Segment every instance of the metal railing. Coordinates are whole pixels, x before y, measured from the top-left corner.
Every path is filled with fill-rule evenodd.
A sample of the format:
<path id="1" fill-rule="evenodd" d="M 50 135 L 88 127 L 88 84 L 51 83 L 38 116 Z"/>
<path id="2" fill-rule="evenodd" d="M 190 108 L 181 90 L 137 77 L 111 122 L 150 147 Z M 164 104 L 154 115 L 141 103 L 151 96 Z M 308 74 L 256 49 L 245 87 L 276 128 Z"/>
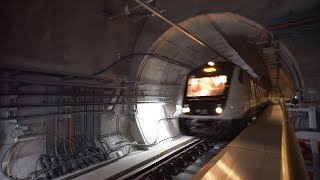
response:
<path id="1" fill-rule="evenodd" d="M 288 121 L 289 117 L 288 118 L 288 113 L 284 104 L 284 103 L 280 102 L 280 104 L 284 114 L 284 120 L 282 124 L 282 135 L 281 156 L 281 179 L 284 180 L 305 180 L 309 179 L 301 151 L 292 126 L 290 122 Z"/>

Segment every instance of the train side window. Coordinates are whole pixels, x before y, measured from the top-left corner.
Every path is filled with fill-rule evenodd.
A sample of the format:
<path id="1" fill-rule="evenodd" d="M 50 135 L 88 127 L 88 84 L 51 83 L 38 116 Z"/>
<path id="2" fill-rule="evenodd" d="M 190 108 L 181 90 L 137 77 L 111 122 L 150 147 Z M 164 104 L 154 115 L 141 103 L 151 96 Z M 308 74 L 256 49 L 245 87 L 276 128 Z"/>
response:
<path id="1" fill-rule="evenodd" d="M 255 97 L 255 88 L 254 84 L 252 80 L 250 80 L 251 89 L 251 93 L 252 93 L 251 95 L 254 99 Z"/>
<path id="2" fill-rule="evenodd" d="M 255 83 L 255 88 L 256 98 L 259 98 L 259 86 L 256 84 Z"/>
<path id="3" fill-rule="evenodd" d="M 244 84 L 244 79 L 243 78 L 244 74 L 242 69 L 240 69 L 239 76 L 239 82 L 242 84 Z"/>
<path id="4" fill-rule="evenodd" d="M 258 97 L 257 88 L 257 86 L 254 82 L 254 87 L 255 95 L 256 99 Z"/>
<path id="5" fill-rule="evenodd" d="M 240 69 L 239 76 L 239 82 L 242 84 L 247 85 L 249 81 L 249 79 L 247 73 L 242 69 Z"/>

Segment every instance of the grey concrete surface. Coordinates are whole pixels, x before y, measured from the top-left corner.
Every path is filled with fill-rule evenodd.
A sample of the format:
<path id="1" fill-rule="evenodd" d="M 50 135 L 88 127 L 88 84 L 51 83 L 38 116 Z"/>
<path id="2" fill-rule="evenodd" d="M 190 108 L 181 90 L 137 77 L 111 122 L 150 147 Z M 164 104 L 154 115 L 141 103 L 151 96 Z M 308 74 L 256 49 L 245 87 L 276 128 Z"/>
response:
<path id="1" fill-rule="evenodd" d="M 135 6 L 135 2 L 122 0 L 41 1 L 35 0 L 25 1 L 13 0 L 1 1 L 0 8 L 0 66 L 20 67 L 20 69 L 34 69 L 44 72 L 57 72 L 57 74 L 80 75 L 89 76 L 109 66 L 121 58 L 132 53 L 158 53 L 177 61 L 193 67 L 197 67 L 216 55 L 207 49 L 196 44 L 158 18 L 147 14 L 143 9 L 139 9 L 138 14 L 124 15 L 112 21 L 105 17 L 99 15 L 103 9 L 107 17 L 123 12 L 125 5 Z M 234 51 L 263 79 L 266 84 L 272 85 L 272 73 L 267 61 L 276 61 L 276 54 L 266 55 L 261 53 L 262 47 L 252 46 L 250 36 L 259 34 L 264 28 L 272 25 L 310 16 L 310 12 L 316 12 L 319 17 L 320 1 L 282 0 L 271 1 L 265 0 L 258 1 L 254 0 L 231 1 L 200 0 L 159 0 L 154 4 L 155 8 L 165 10 L 164 15 L 176 23 L 180 23 L 189 30 L 213 46 L 220 41 L 211 29 L 215 28 L 209 24 L 207 19 L 188 20 L 199 15 L 212 14 L 212 19 L 225 40 L 230 45 L 229 52 Z M 121 82 L 125 80 L 142 83 L 130 86 L 137 90 L 127 92 L 159 97 L 152 100 L 163 101 L 160 96 L 166 96 L 174 103 L 179 93 L 179 86 L 190 69 L 171 64 L 158 58 L 141 56 L 135 56 L 121 61 L 105 72 L 95 77 L 103 78 L 105 82 Z M 294 33 L 285 31 L 280 33 L 289 33 L 290 37 L 274 39 L 272 46 L 276 48 L 278 43 L 282 43 L 292 56 L 288 71 L 281 66 L 279 84 L 279 89 L 284 89 L 283 93 L 291 97 L 296 89 L 303 90 L 305 94 L 305 101 L 314 104 L 319 104 L 320 89 L 319 83 L 320 77 L 318 69 L 320 65 L 318 55 L 320 35 L 314 26 L 308 26 L 315 32 L 305 33 L 305 29 L 296 29 Z M 122 118 L 120 130 L 129 140 L 143 143 L 144 139 L 134 118 Z M 124 113 L 122 107 L 118 106 L 114 111 L 105 112 L 101 119 L 101 134 L 107 134 L 115 131 L 115 113 Z M 32 142 L 28 150 L 23 153 L 21 164 L 14 166 L 19 168 L 24 164 L 29 168 L 35 164 L 25 160 L 41 151 L 42 145 L 32 149 Z M 0 143 L 5 144 L 12 143 L 9 133 L 9 127 L 1 122 Z M 166 116 L 171 117 L 175 110 L 175 103 L 163 105 Z M 35 119 L 28 123 L 39 126 L 44 126 Z M 303 87 L 297 87 L 298 75 Z M 129 106 L 127 111 L 133 112 L 135 106 Z M 278 36 L 280 32 L 274 32 L 274 38 Z M 2 153 L 7 146 L 1 146 Z M 222 16 L 226 11 L 229 16 Z M 140 101 L 149 99 L 141 97 Z M 243 17 L 244 21 L 235 16 Z M 298 73 L 291 75 L 287 73 Z"/>
<path id="2" fill-rule="evenodd" d="M 90 75 L 109 65 L 120 56 L 131 53 L 132 49 L 141 29 L 142 22 L 133 22 L 127 18 L 123 17 L 116 21 L 108 21 L 103 17 L 97 16 L 97 12 L 103 9 L 110 13 L 117 13 L 123 11 L 123 1 L 98 1 L 94 0 L 72 1 L 41 1 L 33 0 L 31 1 L 3 1 L 1 6 L 2 10 L 2 17 L 5 17 L 2 22 L 0 35 L 2 40 L 0 48 L 1 58 L 1 64 L 10 64 L 35 67 L 52 70 Z M 120 71 L 116 69 L 112 69 L 119 73 L 126 73 L 123 69 L 127 64 L 123 64 Z"/>

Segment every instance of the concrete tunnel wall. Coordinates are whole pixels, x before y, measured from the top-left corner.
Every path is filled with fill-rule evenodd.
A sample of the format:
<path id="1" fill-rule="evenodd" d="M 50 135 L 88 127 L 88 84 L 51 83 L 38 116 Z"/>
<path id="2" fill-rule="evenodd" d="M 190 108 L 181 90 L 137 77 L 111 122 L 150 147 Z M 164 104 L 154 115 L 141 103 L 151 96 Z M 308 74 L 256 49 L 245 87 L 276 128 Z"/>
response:
<path id="1" fill-rule="evenodd" d="M 146 52 L 161 53 L 182 63 L 190 64 L 191 68 L 182 67 L 150 57 L 146 57 L 143 62 L 139 58 L 117 64 L 109 71 L 100 75 L 99 78 L 104 78 L 106 82 L 120 82 L 128 79 L 127 75 L 131 72 L 129 80 L 139 81 L 138 89 L 146 95 L 154 95 L 153 100 L 166 103 L 157 103 L 160 109 L 159 117 L 171 117 L 175 111 L 175 102 L 180 84 L 184 77 L 192 68 L 206 62 L 208 58 L 216 57 L 211 52 L 194 43 L 172 28 L 156 17 L 140 18 L 143 20 L 134 20 L 124 15 L 113 21 L 108 21 L 106 17 L 97 16 L 97 10 L 103 9 L 115 14 L 122 12 L 126 2 L 117 0 L 102 1 L 104 0 L 78 2 L 68 1 L 47 2 L 31 1 L 23 2 L 12 0 L 0 6 L 3 17 L 9 17 L 2 21 L 0 51 L 1 65 L 18 66 L 23 68 L 38 69 L 45 72 L 53 72 L 73 75 L 91 75 L 110 65 L 120 57 L 136 52 Z M 247 37 L 250 33 L 255 34 L 266 26 L 278 23 L 279 19 L 294 15 L 298 18 L 304 17 L 303 12 L 319 7 L 319 0 L 313 0 L 306 2 L 298 0 L 257 1 L 253 0 L 245 0 L 241 2 L 202 0 L 186 0 L 162 0 L 155 2 L 156 9 L 166 9 L 165 16 L 175 22 L 180 22 L 209 43 L 214 43 L 213 26 L 209 23 L 209 18 L 224 32 L 226 39 L 242 58 L 254 63 L 266 61 L 260 59 L 259 49 L 249 44 Z M 293 39 L 280 40 L 287 52 L 293 62 L 286 62 L 289 66 L 288 71 L 281 69 L 279 85 L 281 89 L 289 84 L 289 90 L 297 86 L 299 77 L 303 88 L 310 94 L 309 99 L 319 96 L 319 72 L 317 67 L 319 36 L 317 32 L 306 37 L 297 37 Z M 14 168 L 24 176 L 34 168 L 33 160 L 45 149 L 43 140 L 21 146 L 22 153 L 13 159 L 19 159 Z M 125 117 L 120 120 L 120 131 L 131 141 L 144 142 L 140 130 L 146 127 L 137 126 L 135 117 Z M 121 113 L 125 108 L 118 104 L 113 111 L 105 112 L 101 119 L 101 133 L 107 134 L 115 132 L 116 116 L 114 112 Z M 167 129 L 160 138 L 177 134 L 174 120 L 167 123 L 162 122 L 160 129 Z M 297 69 L 298 77 L 292 74 L 296 86 L 291 84 L 291 78 L 287 76 L 288 72 L 293 72 L 292 65 Z M 268 76 L 263 65 L 258 63 L 254 65 L 263 76 Z M 157 124 L 157 117 L 149 124 L 152 130 Z M 147 140 L 151 143 L 154 139 L 154 132 Z M 37 131 L 42 129 L 45 123 L 36 126 Z M 227 13 L 210 14 L 218 12 L 232 12 L 236 14 Z M 200 14 L 205 14 L 203 18 L 195 17 Z M 152 98 L 140 98 L 139 100 L 149 100 Z M 37 123 L 39 120 L 34 120 L 30 123 Z M 1 124 L 2 128 L 9 127 Z M 242 43 L 246 43 L 246 46 L 242 47 Z M 291 91 L 286 92 L 291 95 Z"/>
<path id="2" fill-rule="evenodd" d="M 148 53 L 162 55 L 174 60 L 181 64 L 181 65 L 150 56 L 146 56 L 141 63 L 136 74 L 137 90 L 149 95 L 168 96 L 172 97 L 172 102 L 161 107 L 169 109 L 173 112 L 176 111 L 175 106 L 178 97 L 181 92 L 181 85 L 188 73 L 199 66 L 206 63 L 210 60 L 219 61 L 219 57 L 211 51 L 190 39 L 179 31 L 172 27 L 163 33 L 153 44 L 150 48 Z M 268 86 L 272 86 L 270 81 L 271 77 L 270 73 L 276 73 L 269 71 L 268 61 L 275 59 L 275 55 L 265 56 L 257 46 L 251 43 L 253 37 L 258 36 L 265 27 L 247 18 L 231 13 L 219 13 L 217 14 L 211 14 L 201 15 L 185 20 L 179 24 L 193 34 L 226 56 L 234 63 L 246 68 L 246 65 L 250 66 L 254 72 L 258 74 L 261 78 L 262 82 L 266 83 Z M 284 69 L 284 66 L 279 69 L 277 86 L 282 90 L 281 95 L 285 94 L 286 99 L 293 96 L 296 88 L 292 76 L 290 70 Z M 238 56 L 243 57 L 244 63 L 241 63 Z M 224 40 L 228 42 L 230 46 L 226 46 Z M 190 68 L 183 66 L 187 64 Z M 286 63 L 283 59 L 281 63 Z M 174 114 L 171 113 L 170 118 Z M 150 117 L 151 119 L 156 117 Z"/>

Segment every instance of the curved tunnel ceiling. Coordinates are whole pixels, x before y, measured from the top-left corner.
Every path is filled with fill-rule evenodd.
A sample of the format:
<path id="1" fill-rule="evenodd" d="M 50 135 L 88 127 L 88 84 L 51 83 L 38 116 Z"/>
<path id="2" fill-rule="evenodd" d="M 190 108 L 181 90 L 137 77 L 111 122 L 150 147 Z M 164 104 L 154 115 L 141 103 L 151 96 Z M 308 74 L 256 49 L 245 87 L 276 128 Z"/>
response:
<path id="1" fill-rule="evenodd" d="M 278 89 L 282 89 L 282 93 L 288 96 L 292 96 L 295 90 L 292 75 L 288 75 L 289 72 L 282 70 L 279 64 L 281 60 L 277 62 L 280 58 L 276 51 L 264 53 L 265 45 L 259 45 L 258 41 L 267 41 L 268 48 L 274 48 L 269 39 L 261 39 L 260 35 L 264 28 L 263 26 L 247 18 L 231 13 L 220 13 L 218 14 L 210 14 L 202 15 L 188 19 L 180 23 L 180 25 L 222 54 L 230 61 L 240 66 L 253 76 L 259 77 L 262 82 L 270 87 L 278 86 Z M 159 54 L 175 60 L 183 64 L 190 65 L 195 68 L 211 60 L 218 61 L 222 60 L 213 52 L 190 39 L 175 28 L 170 28 L 157 39 L 149 49 L 149 53 L 154 54 Z M 167 92 L 167 90 L 161 90 L 163 86 L 174 85 L 179 86 L 183 78 L 191 69 L 171 64 L 160 59 L 146 56 L 140 68 L 137 78 L 138 81 L 147 83 L 160 84 L 156 87 L 152 87 L 154 90 L 159 88 L 159 93 Z M 149 89 L 144 84 L 138 89 Z"/>

